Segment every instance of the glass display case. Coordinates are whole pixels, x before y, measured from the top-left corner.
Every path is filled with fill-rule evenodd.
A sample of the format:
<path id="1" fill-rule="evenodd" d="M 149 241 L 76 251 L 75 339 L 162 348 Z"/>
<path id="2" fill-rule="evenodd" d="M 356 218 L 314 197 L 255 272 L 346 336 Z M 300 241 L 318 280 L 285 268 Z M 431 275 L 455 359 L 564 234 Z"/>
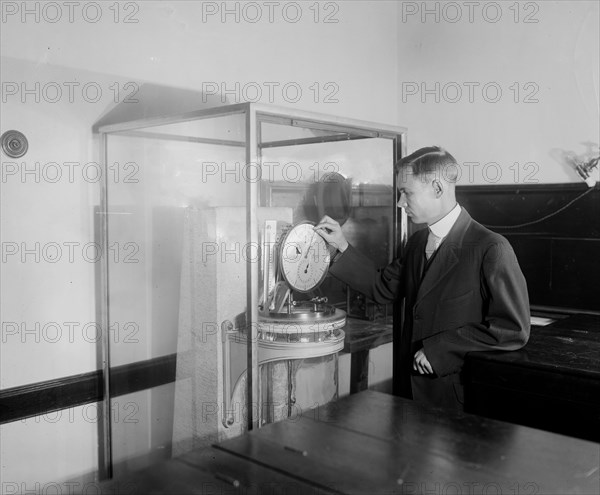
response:
<path id="1" fill-rule="evenodd" d="M 392 308 L 377 306 L 327 274 L 333 252 L 311 228 L 325 214 L 339 221 L 348 240 L 383 267 L 396 255 L 406 231 L 397 204 L 394 164 L 404 153 L 406 132 L 403 128 L 260 104 L 236 104 L 191 112 L 187 114 L 105 125 L 98 129 L 104 170 L 104 181 L 97 228 L 99 239 L 105 249 L 98 290 L 103 328 L 102 355 L 106 410 L 103 454 L 108 474 L 113 466 L 127 466 L 143 455 L 171 456 L 307 410 L 338 397 L 338 354 L 344 347 L 344 326 L 348 318 L 392 324 Z M 127 421 L 127 412 L 135 410 L 135 421 Z"/>

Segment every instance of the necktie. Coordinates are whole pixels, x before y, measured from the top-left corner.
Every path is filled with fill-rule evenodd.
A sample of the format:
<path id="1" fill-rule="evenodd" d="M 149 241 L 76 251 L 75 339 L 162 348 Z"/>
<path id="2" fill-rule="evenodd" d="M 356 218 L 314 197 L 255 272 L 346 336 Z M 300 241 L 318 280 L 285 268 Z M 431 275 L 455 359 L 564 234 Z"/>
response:
<path id="1" fill-rule="evenodd" d="M 425 255 L 427 260 L 431 259 L 430 258 L 436 250 L 440 241 L 441 238 L 437 236 L 430 230 L 429 229 L 429 233 L 425 249 Z"/>

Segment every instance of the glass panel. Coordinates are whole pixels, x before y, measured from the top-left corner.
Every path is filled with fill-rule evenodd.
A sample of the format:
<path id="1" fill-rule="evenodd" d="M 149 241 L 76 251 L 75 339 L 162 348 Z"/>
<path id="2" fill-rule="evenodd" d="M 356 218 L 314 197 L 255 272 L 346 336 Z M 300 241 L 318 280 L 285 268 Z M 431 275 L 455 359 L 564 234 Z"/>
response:
<path id="1" fill-rule="evenodd" d="M 394 144 L 392 139 L 377 138 L 375 132 L 345 129 L 332 123 L 300 125 L 300 121 L 284 118 L 278 124 L 270 116 L 268 122 L 261 122 L 259 143 L 261 173 L 260 204 L 273 211 L 286 210 L 292 213 L 287 222 L 294 225 L 307 221 L 316 223 L 326 214 L 339 221 L 349 242 L 370 257 L 379 266 L 386 266 L 394 257 L 394 211 L 393 174 Z M 287 342 L 299 341 L 314 342 L 312 355 L 307 351 L 303 358 L 271 362 L 261 367 L 262 402 L 270 405 L 262 416 L 264 422 L 297 415 L 305 410 L 337 398 L 338 368 L 337 353 L 318 348 L 336 338 L 339 334 L 315 337 L 307 336 L 305 328 L 310 328 L 316 335 L 326 324 L 323 317 L 331 306 L 335 307 L 334 321 L 340 313 L 350 316 L 341 328 L 347 336 L 354 332 L 392 331 L 393 305 L 383 306 L 377 305 L 328 274 L 314 290 L 302 291 L 300 285 L 308 271 L 292 267 L 291 271 L 297 275 L 285 279 L 285 286 L 290 287 L 292 304 L 279 304 L 293 313 L 306 306 L 310 306 L 304 327 L 291 317 L 287 328 L 282 325 L 266 337 L 279 342 L 285 341 L 279 333 L 287 332 Z M 305 250 L 301 239 L 287 253 L 293 259 L 296 252 L 312 264 L 319 256 L 309 256 L 310 252 Z M 262 307 L 263 325 L 285 317 L 273 309 L 272 301 L 268 311 Z M 279 243 L 289 240 L 286 227 L 278 229 Z M 263 306 L 278 297 L 274 296 L 261 299 Z M 312 229 L 308 229 L 307 238 L 310 242 Z M 275 283 L 273 293 L 277 292 L 279 285 Z M 287 258 L 285 249 L 281 258 Z M 324 303 L 314 304 L 315 299 Z"/>
<path id="2" fill-rule="evenodd" d="M 198 142 L 214 142 L 214 144 L 221 144 L 244 147 L 245 143 L 245 124 L 244 120 L 240 118 L 240 114 L 230 114 L 232 115 L 217 116 L 181 122 L 177 122 L 163 125 L 157 125 L 135 130 L 134 132 L 142 135 L 144 134 L 154 138 L 158 138 L 178 140 L 188 140 Z"/>
<path id="3" fill-rule="evenodd" d="M 309 140 L 317 140 L 334 136 L 347 136 L 347 133 L 330 129 L 311 129 L 299 126 L 295 120 L 289 119 L 286 120 L 280 119 L 281 121 L 277 123 L 273 122 L 261 122 L 261 142 L 260 144 L 262 148 L 285 145 L 287 141 L 296 141 L 299 143 Z"/>
<path id="4" fill-rule="evenodd" d="M 348 241 L 382 267 L 388 264 L 394 257 L 394 245 L 393 140 L 386 138 L 372 138 L 355 134 L 328 132 L 329 136 L 324 138 L 323 131 L 302 128 L 303 138 L 284 146 L 273 146 L 269 143 L 261 149 L 262 180 L 261 199 L 262 204 L 274 207 L 289 207 L 293 209 L 293 223 L 306 220 L 317 223 L 325 213 L 339 222 Z M 385 324 L 392 324 L 392 306 L 380 306 L 365 300 L 362 295 L 350 290 L 329 275 L 318 289 L 318 295 L 327 297 L 329 301 L 348 312 L 350 316 L 367 320 L 377 320 Z M 263 136 L 273 137 L 273 129 L 286 127 L 270 124 L 262 124 Z M 298 136 L 298 127 L 289 127 L 291 135 Z M 284 131 L 278 130 L 278 135 L 285 135 Z M 341 135 L 345 136 L 343 140 L 336 139 Z M 307 139 L 311 133 L 314 139 Z"/>
<path id="5" fill-rule="evenodd" d="M 111 373 L 113 439 L 112 444 L 116 475 L 123 466 L 140 466 L 146 458 L 175 455 L 220 439 L 225 435 L 223 423 L 223 344 L 220 332 L 224 321 L 234 321 L 246 311 L 246 264 L 243 251 L 246 245 L 246 183 L 242 176 L 245 158 L 245 114 L 237 114 L 157 126 L 107 135 L 108 206 L 108 300 Z M 245 393 L 243 375 L 234 386 L 243 399 Z M 243 419 L 240 415 L 228 430 L 242 429 Z M 135 413 L 135 421 L 123 422 L 123 413 Z M 245 370 L 245 360 L 240 364 L 242 375 Z M 120 411 L 124 403 L 129 410 Z"/>
<path id="6" fill-rule="evenodd" d="M 252 418 L 263 424 L 291 416 L 338 397 L 338 353 L 344 346 L 344 328 L 391 329 L 392 308 L 377 306 L 328 275 L 317 288 L 295 267 L 303 288 L 279 286 L 283 271 L 282 256 L 299 251 L 284 241 L 292 230 L 300 241 L 314 241 L 291 227 L 304 221 L 317 222 L 325 213 L 339 220 L 349 241 L 383 267 L 394 257 L 393 141 L 372 131 L 350 130 L 334 123 L 310 124 L 290 117 L 265 116 L 256 129 L 260 175 L 255 165 L 246 164 L 246 113 L 219 115 L 110 133 L 106 136 L 108 271 L 108 303 L 111 373 L 112 454 L 116 475 L 131 467 L 138 468 L 158 457 L 175 456 L 242 433 L 248 428 L 249 411 L 247 391 L 248 331 L 257 332 L 256 346 L 258 397 L 253 397 Z M 247 214 L 256 207 L 259 246 L 248 241 Z M 249 290 L 257 291 L 257 321 L 247 322 Z M 259 263 L 255 287 L 247 287 L 248 263 Z M 256 184 L 259 205 L 249 205 L 247 187 Z M 302 260 L 316 253 L 304 247 Z"/>

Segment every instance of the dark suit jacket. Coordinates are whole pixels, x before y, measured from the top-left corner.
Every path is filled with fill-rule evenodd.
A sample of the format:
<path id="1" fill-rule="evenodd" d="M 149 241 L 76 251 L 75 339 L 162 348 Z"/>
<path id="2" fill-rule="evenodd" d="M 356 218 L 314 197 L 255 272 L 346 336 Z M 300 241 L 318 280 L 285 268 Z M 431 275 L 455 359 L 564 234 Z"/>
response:
<path id="1" fill-rule="evenodd" d="M 403 259 L 398 259 L 383 269 L 377 270 L 369 260 L 350 245 L 331 267 L 330 273 L 378 303 L 384 304 L 405 297 L 405 320 L 401 335 L 401 350 L 400 363 L 402 375 L 393 378 L 400 381 L 401 394 L 429 404 L 462 410 L 464 400 L 460 374 L 466 352 L 486 350 L 517 350 L 528 342 L 530 327 L 530 311 L 526 282 L 511 246 L 504 237 L 489 230 L 474 220 L 463 208 L 456 222 L 431 259 L 426 263 L 424 253 L 429 229 L 419 230 L 408 240 Z M 420 347 L 424 349 L 425 354 L 433 368 L 435 375 L 419 375 L 411 369 L 414 354 Z"/>

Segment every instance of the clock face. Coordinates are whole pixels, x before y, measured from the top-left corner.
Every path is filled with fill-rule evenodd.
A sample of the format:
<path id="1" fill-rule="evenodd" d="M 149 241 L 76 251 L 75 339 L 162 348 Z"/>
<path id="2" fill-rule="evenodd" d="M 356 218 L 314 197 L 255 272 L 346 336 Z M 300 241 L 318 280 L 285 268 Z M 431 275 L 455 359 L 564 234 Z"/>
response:
<path id="1" fill-rule="evenodd" d="M 301 292 L 309 292 L 317 287 L 326 276 L 330 261 L 330 255 L 326 242 L 313 229 L 313 222 L 303 222 L 294 226 L 283 239 L 280 249 L 280 267 L 286 281 L 292 289 Z"/>

